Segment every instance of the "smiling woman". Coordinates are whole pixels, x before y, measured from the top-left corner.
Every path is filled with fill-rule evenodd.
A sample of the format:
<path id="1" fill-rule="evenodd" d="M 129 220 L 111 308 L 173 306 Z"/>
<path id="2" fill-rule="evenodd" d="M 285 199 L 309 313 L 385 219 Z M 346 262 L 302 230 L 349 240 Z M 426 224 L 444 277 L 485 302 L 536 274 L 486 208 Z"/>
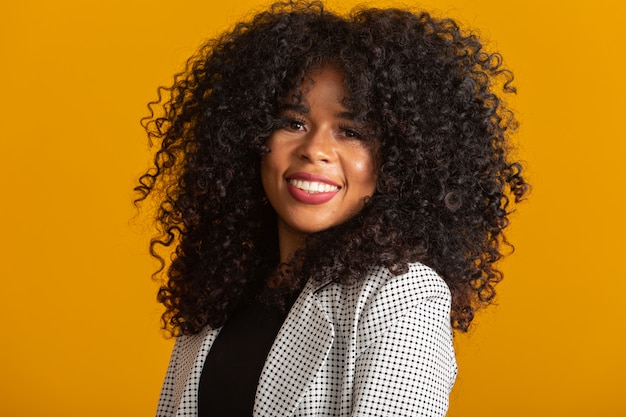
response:
<path id="1" fill-rule="evenodd" d="M 262 160 L 261 175 L 265 192 L 278 217 L 278 234 L 281 261 L 286 262 L 291 259 L 296 249 L 303 245 L 308 234 L 322 231 L 343 223 L 360 211 L 368 198 L 374 193 L 377 176 L 372 146 L 364 141 L 356 131 L 362 129 L 344 105 L 346 94 L 342 75 L 330 66 L 312 71 L 310 81 L 303 93 L 302 104 L 288 106 L 279 117 L 285 121 L 285 126 L 274 131 L 266 143 L 269 150 Z"/>
<path id="2" fill-rule="evenodd" d="M 153 169 L 140 178 L 139 199 L 157 198 L 160 235 L 152 240 L 153 255 L 160 246 L 175 248 L 157 299 L 166 306 L 162 324 L 177 338 L 158 407 L 158 416 L 178 415 L 411 415 L 444 416 L 457 371 L 451 329 L 467 330 L 476 308 L 489 303 L 502 276 L 494 264 L 500 259 L 511 204 L 524 196 L 527 188 L 518 163 L 509 159 L 508 130 L 516 125 L 495 86 L 504 85 L 503 93 L 512 92 L 511 74 L 501 67 L 500 55 L 487 53 L 475 35 L 462 32 L 453 21 L 397 9 L 360 9 L 345 17 L 326 11 L 321 3 L 281 2 L 206 44 L 189 61 L 151 117 L 145 120 L 146 130 L 158 147 Z"/>

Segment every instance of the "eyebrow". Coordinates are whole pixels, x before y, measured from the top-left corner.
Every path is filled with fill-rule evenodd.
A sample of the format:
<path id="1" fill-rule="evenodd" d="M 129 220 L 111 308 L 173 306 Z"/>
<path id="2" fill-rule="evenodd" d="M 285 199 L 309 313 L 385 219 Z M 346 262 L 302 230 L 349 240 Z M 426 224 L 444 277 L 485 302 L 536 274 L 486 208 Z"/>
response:
<path id="1" fill-rule="evenodd" d="M 300 104 L 286 104 L 283 108 L 281 112 L 286 112 L 291 111 L 299 114 L 306 115 L 310 114 L 310 109 L 308 106 Z M 334 116 L 338 118 L 351 121 L 355 119 L 354 113 L 347 111 L 342 111 L 335 114 Z"/>
<path id="2" fill-rule="evenodd" d="M 305 115 L 310 113 L 310 108 L 304 105 L 300 104 L 287 104 L 281 109 L 281 113 L 286 111 L 290 111 Z"/>
<path id="3" fill-rule="evenodd" d="M 335 114 L 335 117 L 348 120 L 355 120 L 355 114 L 349 111 L 343 111 L 345 112 L 340 112 Z"/>

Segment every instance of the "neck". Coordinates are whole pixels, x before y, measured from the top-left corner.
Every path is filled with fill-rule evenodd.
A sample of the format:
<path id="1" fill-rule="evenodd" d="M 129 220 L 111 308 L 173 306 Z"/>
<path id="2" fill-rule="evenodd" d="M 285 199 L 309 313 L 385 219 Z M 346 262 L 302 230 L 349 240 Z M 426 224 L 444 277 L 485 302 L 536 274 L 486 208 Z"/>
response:
<path id="1" fill-rule="evenodd" d="M 281 263 L 286 263 L 291 260 L 296 251 L 304 245 L 306 234 L 296 231 L 281 221 L 280 219 L 278 222 L 278 235 L 280 258 Z"/>

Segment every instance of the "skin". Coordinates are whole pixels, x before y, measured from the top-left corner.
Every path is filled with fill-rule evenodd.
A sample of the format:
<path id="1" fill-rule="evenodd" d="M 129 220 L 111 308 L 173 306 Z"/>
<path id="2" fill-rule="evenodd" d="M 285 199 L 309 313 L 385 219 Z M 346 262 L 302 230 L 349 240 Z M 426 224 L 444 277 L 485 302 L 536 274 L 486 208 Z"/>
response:
<path id="1" fill-rule="evenodd" d="M 270 152 L 263 157 L 261 173 L 263 186 L 268 199 L 278 215 L 278 235 L 281 261 L 286 262 L 302 244 L 307 234 L 318 232 L 343 223 L 361 210 L 367 198 L 374 193 L 377 177 L 375 160 L 372 149 L 362 138 L 359 132 L 362 128 L 342 103 L 347 94 L 341 73 L 331 67 L 323 67 L 311 72 L 309 79 L 302 87 L 303 99 L 299 106 L 290 106 L 280 115 L 286 126 L 275 131 L 267 142 Z"/>

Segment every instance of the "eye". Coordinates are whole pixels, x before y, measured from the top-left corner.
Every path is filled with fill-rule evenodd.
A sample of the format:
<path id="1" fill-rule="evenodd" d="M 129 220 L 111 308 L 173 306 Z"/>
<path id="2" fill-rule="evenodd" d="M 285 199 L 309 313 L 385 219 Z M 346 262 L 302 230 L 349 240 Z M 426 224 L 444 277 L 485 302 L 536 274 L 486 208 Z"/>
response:
<path id="1" fill-rule="evenodd" d="M 345 130 L 345 135 L 350 138 L 360 138 L 360 136 L 357 132 L 350 130 Z"/>
<path id="2" fill-rule="evenodd" d="M 295 120 L 288 120 L 286 124 L 289 129 L 298 131 L 299 130 L 303 130 L 305 126 L 305 124 L 303 121 Z"/>
<path id="3" fill-rule="evenodd" d="M 344 136 L 349 139 L 362 139 L 363 135 L 353 128 L 349 126 L 339 126 L 342 131 Z"/>
<path id="4" fill-rule="evenodd" d="M 306 122 L 302 119 L 291 116 L 287 116 L 282 118 L 282 128 L 286 130 L 295 132 L 302 131 L 306 130 Z"/>

